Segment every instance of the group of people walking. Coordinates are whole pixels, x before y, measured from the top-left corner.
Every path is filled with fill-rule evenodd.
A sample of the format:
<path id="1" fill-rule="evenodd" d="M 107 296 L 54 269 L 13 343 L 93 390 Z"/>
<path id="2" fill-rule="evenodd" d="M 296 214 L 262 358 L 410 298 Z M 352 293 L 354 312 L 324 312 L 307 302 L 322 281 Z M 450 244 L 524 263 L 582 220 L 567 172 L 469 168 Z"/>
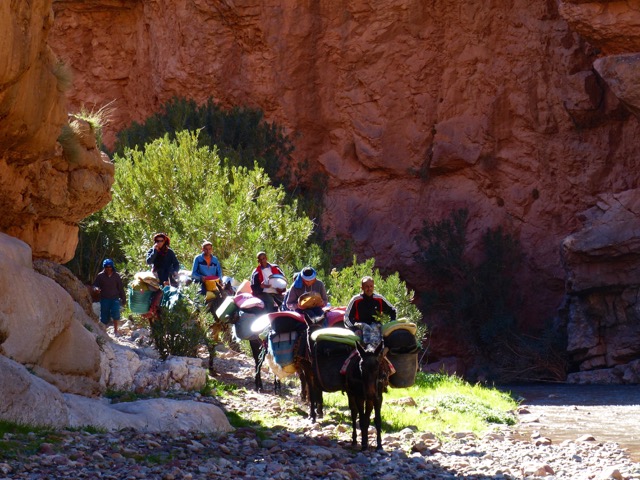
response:
<path id="1" fill-rule="evenodd" d="M 316 299 L 310 308 L 319 316 L 323 310 L 329 303 L 324 283 L 319 279 L 314 268 L 307 266 L 294 275 L 293 283 L 287 291 L 286 282 L 275 282 L 276 279 L 287 279 L 279 265 L 269 263 L 267 254 L 262 251 L 257 254 L 258 264 L 252 273 L 250 282 L 252 294 L 263 301 L 267 311 L 286 310 L 300 310 L 300 300 L 306 295 L 313 295 Z M 379 324 L 378 315 L 386 315 L 395 320 L 397 311 L 383 296 L 375 293 L 374 279 L 368 275 L 361 279 L 361 293 L 352 297 L 346 308 L 344 320 L 345 327 L 356 330 L 363 325 Z M 100 295 L 100 321 L 106 325 L 113 319 L 114 334 L 118 336 L 118 323 L 120 319 L 120 307 L 127 303 L 121 276 L 116 272 L 114 263 L 110 258 L 103 261 L 103 269 L 96 277 L 93 287 Z M 166 233 L 158 233 L 153 237 L 154 245 L 147 251 L 146 261 L 158 279 L 160 286 L 177 285 L 175 277 L 180 268 L 176 254 L 170 247 L 170 239 Z M 201 293 L 206 295 L 205 278 L 212 277 L 222 278 L 222 269 L 220 261 L 213 253 L 212 242 L 206 241 L 201 246 L 202 252 L 194 257 L 191 274 L 192 280 L 201 284 Z M 152 300 L 152 309 L 157 308 L 162 297 L 161 290 Z"/>

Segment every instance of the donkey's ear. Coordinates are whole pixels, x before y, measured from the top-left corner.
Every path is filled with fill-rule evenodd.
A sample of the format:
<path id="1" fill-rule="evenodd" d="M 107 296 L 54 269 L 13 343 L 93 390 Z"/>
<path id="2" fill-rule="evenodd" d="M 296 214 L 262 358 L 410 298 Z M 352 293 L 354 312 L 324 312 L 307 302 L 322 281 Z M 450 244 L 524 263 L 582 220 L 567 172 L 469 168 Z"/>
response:
<path id="1" fill-rule="evenodd" d="M 375 355 L 379 355 L 384 347 L 383 342 L 380 342 L 374 351 Z"/>

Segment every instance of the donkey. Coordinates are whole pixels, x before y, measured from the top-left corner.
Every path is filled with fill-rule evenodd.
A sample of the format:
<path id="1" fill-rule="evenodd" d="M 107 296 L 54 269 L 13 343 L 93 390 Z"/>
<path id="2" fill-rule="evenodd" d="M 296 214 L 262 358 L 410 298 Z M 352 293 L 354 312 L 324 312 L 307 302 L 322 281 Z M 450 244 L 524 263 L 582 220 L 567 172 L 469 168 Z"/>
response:
<path id="1" fill-rule="evenodd" d="M 264 388 L 261 376 L 261 370 L 268 352 L 267 342 L 261 339 L 250 339 L 249 342 L 250 347 L 255 364 L 255 371 L 254 380 L 256 391 L 263 392 Z M 280 395 L 282 391 L 282 386 L 281 381 L 274 373 L 274 394 Z"/>
<path id="2" fill-rule="evenodd" d="M 317 418 L 323 418 L 323 401 L 322 390 L 315 373 L 315 367 L 313 363 L 313 343 L 310 335 L 317 329 L 322 327 L 322 322 L 324 315 L 313 317 L 310 312 L 303 311 L 303 315 L 306 325 L 305 334 L 299 337 L 299 343 L 296 349 L 295 361 L 296 371 L 300 379 L 301 385 L 301 400 L 309 402 L 309 417 L 314 424 Z"/>
<path id="3" fill-rule="evenodd" d="M 357 362 L 352 359 L 346 370 L 345 385 L 352 421 L 352 446 L 357 447 L 357 424 L 358 418 L 361 434 L 361 450 L 365 452 L 368 448 L 368 433 L 371 411 L 375 411 L 374 422 L 376 429 L 377 444 L 376 449 L 382 451 L 381 426 L 382 428 L 381 409 L 383 398 L 383 392 L 387 392 L 389 369 L 386 358 L 386 350 L 381 342 L 374 351 L 365 348 L 358 342 L 356 347 L 360 357 Z"/>

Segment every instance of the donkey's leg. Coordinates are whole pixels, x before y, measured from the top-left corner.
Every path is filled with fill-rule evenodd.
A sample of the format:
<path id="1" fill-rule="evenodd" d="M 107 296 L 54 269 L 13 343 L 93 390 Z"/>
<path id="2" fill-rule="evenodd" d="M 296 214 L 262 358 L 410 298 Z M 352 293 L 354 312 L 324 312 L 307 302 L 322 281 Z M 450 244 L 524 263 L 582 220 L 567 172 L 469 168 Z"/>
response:
<path id="1" fill-rule="evenodd" d="M 374 407 L 374 415 L 375 413 L 374 421 L 376 429 L 376 438 L 377 442 L 376 446 L 376 450 L 383 450 L 382 443 L 381 433 L 382 427 L 381 415 L 382 397 L 381 393 L 377 399 L 376 399 Z"/>
<path id="2" fill-rule="evenodd" d="M 362 445 L 361 451 L 366 451 L 368 448 L 368 431 L 370 424 L 370 416 L 373 409 L 373 402 L 368 398 L 365 403 L 364 398 L 360 405 L 361 411 L 360 425 L 362 437 L 361 441 Z"/>
<path id="3" fill-rule="evenodd" d="M 324 415 L 323 412 L 323 393 L 321 389 L 318 385 L 314 388 L 316 395 L 316 412 L 318 417 L 322 419 Z"/>
<path id="4" fill-rule="evenodd" d="M 352 447 L 357 447 L 357 431 L 358 409 L 357 402 L 355 396 L 347 391 L 349 407 L 351 415 L 352 429 Z"/>
<path id="5" fill-rule="evenodd" d="M 254 381 L 256 390 L 259 392 L 263 390 L 263 386 L 261 378 L 261 370 L 263 363 L 265 359 L 266 351 L 262 347 L 261 342 L 254 340 L 249 340 L 250 345 L 255 364 L 255 370 Z"/>

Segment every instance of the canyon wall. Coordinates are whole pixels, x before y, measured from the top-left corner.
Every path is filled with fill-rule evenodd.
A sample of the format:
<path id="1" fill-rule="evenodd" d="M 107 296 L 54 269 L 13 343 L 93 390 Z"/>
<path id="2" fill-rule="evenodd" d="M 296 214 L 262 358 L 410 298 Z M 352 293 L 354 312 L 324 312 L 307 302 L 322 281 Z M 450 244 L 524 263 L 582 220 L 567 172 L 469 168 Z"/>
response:
<path id="1" fill-rule="evenodd" d="M 526 253 L 526 265 L 518 278 L 529 323 L 538 324 L 555 316 L 565 294 L 565 280 L 573 265 L 560 254 L 564 239 L 584 229 L 593 208 L 605 208 L 612 195 L 638 196 L 640 131 L 634 105 L 636 92 L 620 78 L 633 76 L 633 64 L 615 56 L 639 50 L 632 1 L 573 2 L 506 0 L 457 2 L 452 0 L 333 0 L 318 2 L 258 0 L 54 0 L 54 18 L 48 44 L 73 72 L 73 85 L 69 93 L 70 109 L 98 108 L 111 102 L 114 114 L 104 139 L 111 144 L 118 129 L 145 118 L 173 96 L 186 96 L 202 102 L 210 96 L 224 105 L 244 105 L 262 108 L 268 120 L 284 125 L 295 141 L 294 162 L 309 162 L 308 178 L 321 171 L 328 177 L 322 222 L 330 237 L 350 238 L 358 254 L 375 257 L 381 267 L 400 271 L 404 279 L 419 290 L 425 276 L 412 257 L 417 252 L 414 237 L 425 222 L 446 218 L 453 209 L 469 209 L 469 255 L 473 255 L 483 231 L 500 225 L 519 239 Z M 434 324 L 433 349 L 455 349 L 444 331 Z"/>

